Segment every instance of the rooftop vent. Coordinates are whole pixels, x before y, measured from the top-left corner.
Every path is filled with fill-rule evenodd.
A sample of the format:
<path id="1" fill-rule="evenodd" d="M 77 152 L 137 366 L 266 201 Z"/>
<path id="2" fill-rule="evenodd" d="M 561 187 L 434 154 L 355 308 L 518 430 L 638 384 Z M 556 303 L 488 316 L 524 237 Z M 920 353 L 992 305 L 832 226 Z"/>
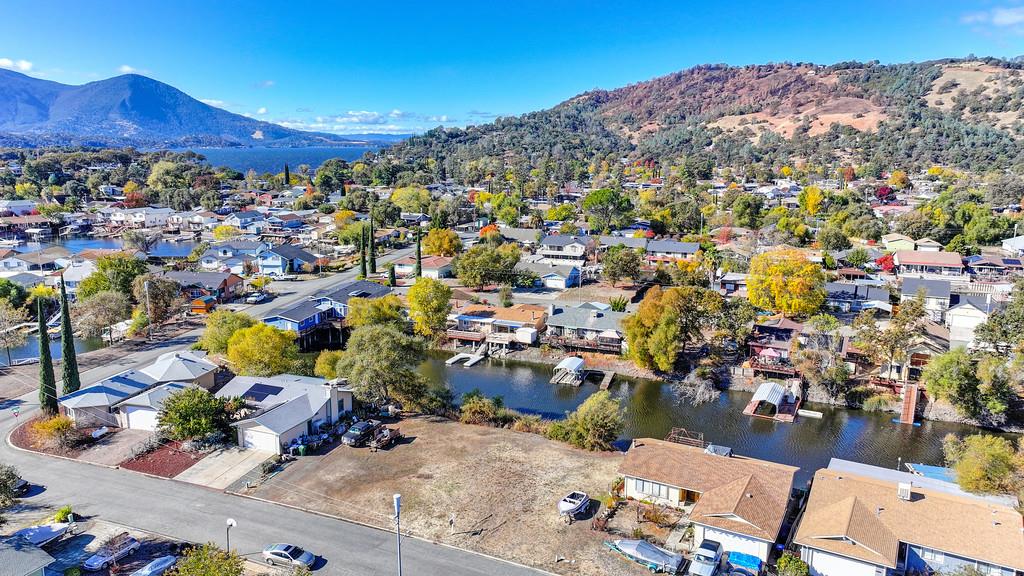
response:
<path id="1" fill-rule="evenodd" d="M 912 483 L 902 483 L 901 481 L 898 485 L 897 495 L 899 499 L 906 501 L 910 501 L 912 498 Z"/>

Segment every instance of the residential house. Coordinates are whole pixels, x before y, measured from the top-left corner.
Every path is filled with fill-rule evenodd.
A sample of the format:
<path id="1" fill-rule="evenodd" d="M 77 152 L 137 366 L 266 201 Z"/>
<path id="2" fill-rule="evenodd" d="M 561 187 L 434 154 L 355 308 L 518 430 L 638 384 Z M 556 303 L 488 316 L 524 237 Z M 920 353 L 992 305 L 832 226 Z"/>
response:
<path id="1" fill-rule="evenodd" d="M 558 265 L 539 262 L 521 262 L 517 264 L 516 271 L 525 274 L 531 274 L 537 277 L 534 285 L 560 290 L 564 290 L 581 284 L 581 277 L 580 268 L 575 265 Z"/>
<path id="2" fill-rule="evenodd" d="M 177 382 L 195 385 L 208 390 L 214 387 L 216 374 L 218 366 L 206 358 L 205 353 L 185 350 L 167 352 L 161 355 L 151 364 L 139 370 L 139 372 L 151 378 L 156 382 Z"/>
<path id="3" fill-rule="evenodd" d="M 670 240 L 652 240 L 647 243 L 647 251 L 646 256 L 648 263 L 653 265 L 665 262 L 674 262 L 691 259 L 700 249 L 699 243 L 693 242 L 681 242 Z"/>
<path id="4" fill-rule="evenodd" d="M 421 276 L 436 279 L 451 277 L 453 273 L 452 263 L 453 259 L 449 257 L 439 256 L 428 256 L 421 258 Z M 409 276 L 413 274 L 415 270 L 416 258 L 413 256 L 408 256 L 394 261 L 395 273 L 400 276 Z"/>
<path id="5" fill-rule="evenodd" d="M 257 257 L 257 266 L 260 273 L 274 276 L 292 274 L 315 268 L 318 261 L 317 257 L 297 246 L 287 244 L 283 244 L 261 252 Z"/>
<path id="6" fill-rule="evenodd" d="M 636 250 L 646 250 L 648 242 L 646 236 L 641 237 L 605 235 L 598 236 L 598 246 L 600 251 L 606 251 L 613 247 L 619 246 Z"/>
<path id="7" fill-rule="evenodd" d="M 728 297 L 747 298 L 747 285 L 749 274 L 733 272 L 727 272 L 719 281 L 718 292 L 725 296 Z"/>
<path id="8" fill-rule="evenodd" d="M 18 537 L 0 540 L 0 565 L 3 569 L 3 576 L 45 576 L 46 568 L 56 560 L 39 547 L 31 543 L 27 539 Z"/>
<path id="9" fill-rule="evenodd" d="M 431 218 L 428 214 L 412 212 L 400 212 L 400 218 L 406 225 L 415 227 L 416 226 L 421 226 L 430 222 Z"/>
<path id="10" fill-rule="evenodd" d="M 625 497 L 689 510 L 689 520 L 693 525 L 693 542 L 697 544 L 707 539 L 719 542 L 726 552 L 749 554 L 767 563 L 787 515 L 794 478 L 798 468 L 756 459 L 733 455 L 731 450 L 712 446 L 706 448 L 669 441 L 644 438 L 634 440 L 619 468 L 619 473 L 624 479 Z"/>
<path id="11" fill-rule="evenodd" d="M 975 345 L 975 329 L 987 320 L 992 312 L 998 308 L 995 300 L 989 295 L 969 295 L 957 294 L 945 314 L 944 322 L 949 331 L 950 347 L 953 348 L 959 346 L 970 349 Z"/>
<path id="12" fill-rule="evenodd" d="M 0 275 L 3 278 L 18 285 L 27 290 L 29 290 L 34 287 L 46 283 L 43 277 L 37 274 L 25 272 L 16 272 L 6 276 Z"/>
<path id="13" fill-rule="evenodd" d="M 97 270 L 95 261 L 77 257 L 73 257 L 68 265 L 59 272 L 59 278 L 63 278 L 67 292 L 70 294 L 75 294 L 81 282 L 87 277 Z M 60 283 L 55 281 L 55 285 Z"/>
<path id="14" fill-rule="evenodd" d="M 32 214 L 37 208 L 37 201 L 21 199 L 4 199 L 0 201 L 0 214 L 5 215 L 23 216 Z"/>
<path id="15" fill-rule="evenodd" d="M 942 244 L 929 238 L 924 238 L 914 242 L 916 251 L 929 252 L 940 252 L 944 248 Z"/>
<path id="16" fill-rule="evenodd" d="M 943 280 L 935 280 L 920 278 L 906 278 L 902 280 L 900 301 L 904 302 L 915 297 L 919 294 L 923 294 L 926 313 L 932 321 L 942 323 L 946 313 L 950 306 L 951 292 L 951 286 L 949 281 Z"/>
<path id="17" fill-rule="evenodd" d="M 249 267 L 255 269 L 255 262 L 257 257 L 269 247 L 266 243 L 253 240 L 234 240 L 213 245 L 200 257 L 199 264 L 201 269 L 225 272 L 229 272 L 240 275 L 245 273 Z"/>
<path id="18" fill-rule="evenodd" d="M 165 400 L 172 395 L 187 389 L 186 385 L 176 382 L 168 382 L 148 389 L 142 392 L 115 403 L 112 408 L 116 410 L 116 416 L 121 426 L 125 428 L 150 431 L 155 431 L 158 427 L 158 417 Z"/>
<path id="19" fill-rule="evenodd" d="M 223 224 L 237 228 L 248 232 L 257 234 L 261 233 L 265 225 L 265 216 L 260 212 L 249 210 L 232 213 L 223 220 Z"/>
<path id="20" fill-rule="evenodd" d="M 974 282 L 993 282 L 1012 281 L 1024 272 L 1024 266 L 1020 258 L 1007 258 L 989 255 L 972 255 L 965 259 L 967 270 Z"/>
<path id="21" fill-rule="evenodd" d="M 31 252 L 17 253 L 5 259 L 2 270 L 16 272 L 44 272 L 57 270 L 68 264 L 71 260 L 71 252 L 57 245 L 40 250 Z"/>
<path id="22" fill-rule="evenodd" d="M 910 277 L 940 279 L 948 279 L 954 281 L 969 282 L 969 276 L 965 275 L 963 262 L 960 254 L 953 252 L 928 252 L 899 250 L 895 254 L 893 260 L 898 277 Z"/>
<path id="23" fill-rule="evenodd" d="M 951 573 L 962 568 L 971 568 L 982 575 L 1017 576 L 1024 570 L 1024 535 L 1020 513 L 1015 509 L 1016 499 L 975 494 L 962 491 L 956 484 L 938 479 L 833 458 L 827 468 L 816 471 L 805 508 L 793 541 L 813 576 L 874 576 L 878 575 Z"/>
<path id="24" fill-rule="evenodd" d="M 1020 236 L 1017 236 L 1003 240 L 1001 244 L 1002 249 L 1007 252 L 1011 256 L 1016 257 L 1020 257 L 1024 256 L 1024 235 Z"/>
<path id="25" fill-rule="evenodd" d="M 913 251 L 916 249 L 916 245 L 913 239 L 905 235 L 897 233 L 891 233 L 882 236 L 881 240 L 885 250 L 890 252 L 905 251 Z"/>
<path id="26" fill-rule="evenodd" d="M 547 330 L 542 338 L 542 342 L 550 345 L 572 350 L 586 350 L 620 354 L 624 351 L 625 340 L 622 322 L 627 317 L 627 313 L 608 310 L 598 310 L 588 306 L 569 307 L 551 305 L 548 310 Z"/>
<path id="27" fill-rule="evenodd" d="M 164 278 L 178 282 L 182 287 L 182 291 L 185 296 L 192 299 L 208 296 L 216 298 L 219 303 L 230 302 L 242 294 L 244 287 L 244 281 L 239 275 L 225 272 L 163 271 L 160 275 Z"/>
<path id="28" fill-rule="evenodd" d="M 160 228 L 166 226 L 169 218 L 175 211 L 170 208 L 156 208 L 147 206 L 138 208 L 129 208 L 116 211 L 111 214 L 111 223 L 116 226 L 120 226 L 132 228 Z"/>
<path id="29" fill-rule="evenodd" d="M 800 340 L 804 325 L 784 317 L 777 317 L 754 323 L 751 335 L 748 341 L 750 360 L 750 367 L 756 372 L 771 377 L 779 377 L 786 378 L 796 376 L 797 372 L 790 360 L 790 353 Z"/>
<path id="30" fill-rule="evenodd" d="M 502 227 L 499 232 L 505 240 L 513 242 L 521 246 L 530 247 L 537 245 L 543 232 L 541 230 L 529 228 L 524 228 Z"/>
<path id="31" fill-rule="evenodd" d="M 930 321 L 926 321 L 920 333 L 915 336 L 910 345 L 904 351 L 904 357 L 890 364 L 884 363 L 878 368 L 878 375 L 896 389 L 900 389 L 900 383 L 919 380 L 924 369 L 931 359 L 950 350 L 950 334 L 949 329 L 941 325 Z M 887 326 L 887 321 L 881 322 L 883 329 Z"/>
<path id="32" fill-rule="evenodd" d="M 271 312 L 261 320 L 265 323 L 274 326 L 282 330 L 288 330 L 296 333 L 300 348 L 304 349 L 314 337 L 314 333 L 320 328 L 326 325 L 332 317 L 332 309 L 330 303 L 308 300 L 282 310 Z"/>
<path id="33" fill-rule="evenodd" d="M 541 239 L 536 253 L 538 257 L 537 261 L 546 264 L 567 264 L 581 267 L 586 264 L 589 256 L 593 251 L 593 241 L 587 237 L 566 235 L 548 235 Z"/>
<path id="34" fill-rule="evenodd" d="M 152 377 L 136 370 L 127 370 L 57 399 L 59 410 L 74 422 L 76 427 L 104 426 L 124 426 L 123 420 L 115 413 L 114 406 L 122 401 L 142 393 L 159 384 Z"/>
<path id="35" fill-rule="evenodd" d="M 886 289 L 868 285 L 848 283 L 828 282 L 825 286 L 826 295 L 825 305 L 833 310 L 845 313 L 856 313 L 869 308 L 886 310 L 890 313 L 892 309 L 889 303 L 889 293 Z"/>
<path id="36" fill-rule="evenodd" d="M 448 338 L 469 342 L 488 342 L 506 345 L 515 342 L 529 345 L 537 342 L 539 334 L 543 332 L 548 315 L 547 309 L 541 306 L 526 304 L 517 304 L 507 308 L 481 304 L 469 304 L 448 315 L 453 327 L 447 331 Z"/>
<path id="37" fill-rule="evenodd" d="M 340 285 L 328 292 L 322 292 L 311 299 L 319 304 L 328 304 L 331 310 L 331 318 L 336 319 L 344 319 L 348 313 L 348 302 L 353 298 L 369 299 L 382 297 L 391 293 L 391 288 L 378 283 L 365 280 L 355 280 Z"/>
<path id="38" fill-rule="evenodd" d="M 259 377 L 237 376 L 225 385 L 216 395 L 223 398 L 241 397 L 251 408 L 253 412 L 231 425 L 237 429 L 237 442 L 240 447 L 261 450 L 277 454 L 284 453 L 304 435 L 317 433 L 321 426 L 333 424 L 341 416 L 353 410 L 353 392 L 343 381 L 327 381 L 321 378 L 284 374 L 271 377 Z"/>
<path id="39" fill-rule="evenodd" d="M 280 234 L 295 231 L 304 227 L 305 223 L 302 217 L 294 213 L 279 213 L 271 215 L 266 218 L 266 230 L 271 233 L 275 233 Z"/>
<path id="40" fill-rule="evenodd" d="M 211 230 L 221 223 L 221 219 L 216 213 L 209 211 L 201 211 L 193 214 L 188 218 L 187 226 L 189 230 L 196 231 Z"/>

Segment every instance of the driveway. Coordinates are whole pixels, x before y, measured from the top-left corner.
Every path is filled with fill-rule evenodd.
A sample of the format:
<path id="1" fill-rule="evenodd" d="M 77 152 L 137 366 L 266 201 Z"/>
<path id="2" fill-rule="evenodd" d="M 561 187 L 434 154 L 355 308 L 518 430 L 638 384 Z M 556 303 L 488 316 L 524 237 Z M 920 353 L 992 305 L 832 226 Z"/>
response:
<path id="1" fill-rule="evenodd" d="M 107 436 L 81 453 L 77 459 L 87 462 L 110 466 L 116 466 L 133 455 L 132 450 L 141 444 L 154 433 L 149 431 L 130 429 L 121 429 L 116 432 Z"/>
<path id="2" fill-rule="evenodd" d="M 217 451 L 208 455 L 191 467 L 174 478 L 178 480 L 221 490 L 225 489 L 271 456 L 270 452 L 232 447 Z"/>

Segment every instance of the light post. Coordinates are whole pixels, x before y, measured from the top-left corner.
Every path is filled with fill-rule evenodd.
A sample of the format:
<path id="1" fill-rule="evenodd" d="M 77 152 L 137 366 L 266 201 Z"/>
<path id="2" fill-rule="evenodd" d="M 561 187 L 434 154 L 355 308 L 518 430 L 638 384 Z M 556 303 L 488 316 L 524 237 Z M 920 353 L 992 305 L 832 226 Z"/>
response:
<path id="1" fill-rule="evenodd" d="M 398 560 L 398 575 L 402 576 L 401 542 L 400 522 L 401 494 L 393 494 L 394 508 L 394 517 L 396 525 L 397 550 Z"/>
<path id="2" fill-rule="evenodd" d="M 226 546 L 227 552 L 231 552 L 230 541 L 230 532 L 231 528 L 237 525 L 236 521 L 232 518 L 228 518 L 226 521 Z"/>

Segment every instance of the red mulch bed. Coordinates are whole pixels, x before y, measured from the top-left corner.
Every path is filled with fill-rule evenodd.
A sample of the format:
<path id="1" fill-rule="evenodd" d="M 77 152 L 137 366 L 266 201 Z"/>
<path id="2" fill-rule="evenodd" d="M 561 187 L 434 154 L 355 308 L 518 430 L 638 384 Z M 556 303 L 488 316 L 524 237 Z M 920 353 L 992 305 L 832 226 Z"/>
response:
<path id="1" fill-rule="evenodd" d="M 40 440 L 32 430 L 32 424 L 43 418 L 38 416 L 26 420 L 12 431 L 10 438 L 12 445 L 22 449 L 71 458 L 77 458 L 88 446 L 88 442 L 75 448 L 62 448 Z M 94 428 L 82 429 L 82 434 L 86 439 Z"/>
<path id="2" fill-rule="evenodd" d="M 142 472 L 166 478 L 171 478 L 179 474 L 192 466 L 206 455 L 205 453 L 196 453 L 181 451 L 179 442 L 169 442 L 159 448 L 140 457 L 122 462 L 119 467 L 135 471 Z"/>

